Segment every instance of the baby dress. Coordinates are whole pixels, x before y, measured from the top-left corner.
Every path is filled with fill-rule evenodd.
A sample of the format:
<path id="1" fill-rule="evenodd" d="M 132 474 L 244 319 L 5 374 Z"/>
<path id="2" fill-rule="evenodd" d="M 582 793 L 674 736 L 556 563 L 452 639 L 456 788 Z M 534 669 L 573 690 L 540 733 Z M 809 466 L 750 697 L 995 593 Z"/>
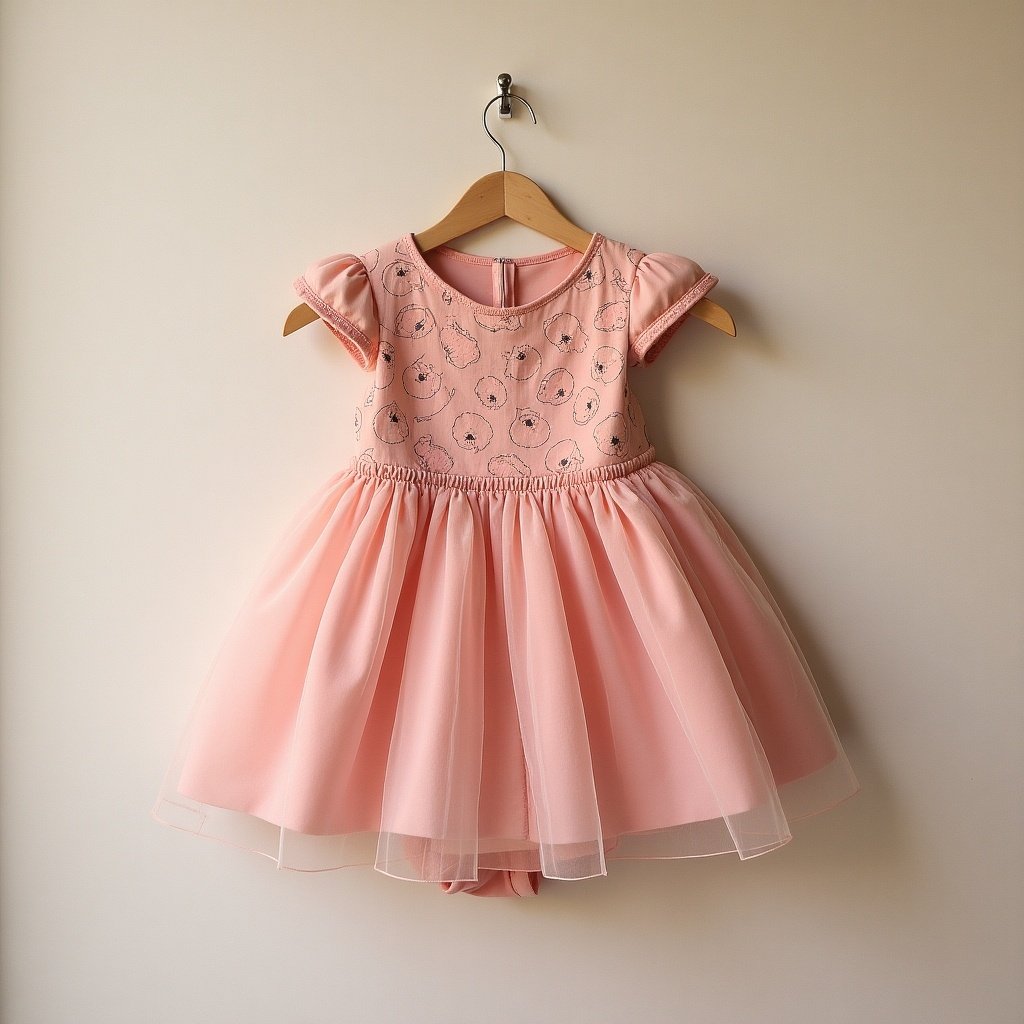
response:
<path id="1" fill-rule="evenodd" d="M 544 878 L 575 880 L 607 875 L 610 860 L 696 857 L 727 853 L 750 859 L 791 841 L 790 822 L 834 807 L 860 788 L 798 644 L 757 569 L 723 516 L 695 484 L 656 455 L 628 375 L 646 368 L 718 278 L 682 255 L 643 251 L 595 232 L 583 254 L 568 246 L 526 257 L 490 258 L 441 245 L 423 254 L 408 233 L 360 255 L 339 252 L 312 263 L 293 285 L 371 380 L 353 419 L 357 454 L 313 493 L 285 531 L 233 623 L 202 688 L 151 813 L 158 821 L 269 856 L 282 868 L 314 871 L 365 864 L 396 878 L 437 883 L 445 893 L 534 897 Z"/>

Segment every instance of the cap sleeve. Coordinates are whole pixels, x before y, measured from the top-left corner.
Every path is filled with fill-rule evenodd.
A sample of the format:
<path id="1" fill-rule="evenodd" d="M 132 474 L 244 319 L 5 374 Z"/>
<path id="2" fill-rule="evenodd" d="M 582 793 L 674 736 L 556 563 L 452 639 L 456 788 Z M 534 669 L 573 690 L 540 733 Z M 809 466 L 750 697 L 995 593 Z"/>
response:
<path id="1" fill-rule="evenodd" d="M 339 338 L 362 369 L 369 370 L 375 367 L 379 343 L 379 327 L 377 309 L 367 268 L 358 255 L 344 252 L 315 261 L 293 283 L 294 290 L 321 318 L 334 335 Z"/>
<path id="2" fill-rule="evenodd" d="M 719 278 L 708 272 L 691 259 L 670 253 L 654 252 L 642 256 L 637 264 L 630 295 L 629 318 L 628 365 L 648 364 L 653 361 L 695 304 L 719 282 Z"/>

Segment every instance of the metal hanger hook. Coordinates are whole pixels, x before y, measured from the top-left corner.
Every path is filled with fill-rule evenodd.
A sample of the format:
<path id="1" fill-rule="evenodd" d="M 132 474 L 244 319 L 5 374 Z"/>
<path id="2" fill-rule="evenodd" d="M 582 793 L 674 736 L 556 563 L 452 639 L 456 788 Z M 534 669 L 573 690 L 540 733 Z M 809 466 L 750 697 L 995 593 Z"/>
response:
<path id="1" fill-rule="evenodd" d="M 499 94 L 490 100 L 485 106 L 483 113 L 483 126 L 486 133 L 500 150 L 502 157 L 502 173 L 506 168 L 506 156 L 504 148 L 487 127 L 486 116 L 488 108 L 497 100 L 502 100 L 499 110 L 499 116 L 505 119 L 512 117 L 511 99 L 518 99 L 528 107 L 536 125 L 537 119 L 532 107 L 528 102 L 520 96 L 511 92 L 511 75 L 502 72 L 498 77 Z"/>

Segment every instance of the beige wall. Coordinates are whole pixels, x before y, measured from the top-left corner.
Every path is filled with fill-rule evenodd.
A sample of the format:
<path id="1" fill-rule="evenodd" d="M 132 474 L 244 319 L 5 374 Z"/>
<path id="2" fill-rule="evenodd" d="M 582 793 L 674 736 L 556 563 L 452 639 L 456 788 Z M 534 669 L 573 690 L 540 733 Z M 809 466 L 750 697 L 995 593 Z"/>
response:
<path id="1" fill-rule="evenodd" d="M 1021 778 L 1022 418 L 1022 6 L 1009 2 L 770 3 L 48 3 L 9 0 L 2 16 L 3 803 L 3 1021 L 8 1022 L 562 1022 L 1008 1022 L 1021 1020 Z M 707 489 L 749 545 L 801 637 L 865 790 L 841 809 L 794 827 L 796 842 L 766 858 L 615 863 L 606 879 L 548 884 L 539 901 L 463 900 L 360 868 L 315 876 L 274 871 L 271 862 L 155 825 L 147 811 L 202 677 L 260 564 L 300 501 L 354 452 L 350 411 L 366 380 L 321 324 L 281 339 L 293 275 L 327 251 L 363 249 L 439 220 L 473 179 L 501 165 L 479 122 L 500 71 L 510 71 L 540 120 L 490 123 L 507 145 L 510 168 L 533 176 L 576 222 L 637 246 L 689 254 L 722 278 L 714 297 L 735 315 L 737 340 L 691 320 L 650 372 L 634 375 L 659 454 Z M 463 241 L 472 252 L 517 255 L 550 248 L 550 240 L 507 222 Z"/>

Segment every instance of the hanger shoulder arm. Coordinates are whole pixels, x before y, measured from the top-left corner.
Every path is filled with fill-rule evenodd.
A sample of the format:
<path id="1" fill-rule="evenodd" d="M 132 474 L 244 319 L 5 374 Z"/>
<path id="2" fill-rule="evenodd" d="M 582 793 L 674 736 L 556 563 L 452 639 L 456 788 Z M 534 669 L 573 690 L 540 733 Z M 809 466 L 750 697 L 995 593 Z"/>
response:
<path id="1" fill-rule="evenodd" d="M 302 303 L 291 310 L 286 319 L 283 331 L 283 336 L 286 336 L 319 319 L 319 316 L 308 304 Z"/>
<path id="2" fill-rule="evenodd" d="M 695 304 L 690 311 L 691 314 L 729 335 L 735 337 L 737 333 L 735 323 L 730 313 L 723 307 L 705 297 Z"/>

